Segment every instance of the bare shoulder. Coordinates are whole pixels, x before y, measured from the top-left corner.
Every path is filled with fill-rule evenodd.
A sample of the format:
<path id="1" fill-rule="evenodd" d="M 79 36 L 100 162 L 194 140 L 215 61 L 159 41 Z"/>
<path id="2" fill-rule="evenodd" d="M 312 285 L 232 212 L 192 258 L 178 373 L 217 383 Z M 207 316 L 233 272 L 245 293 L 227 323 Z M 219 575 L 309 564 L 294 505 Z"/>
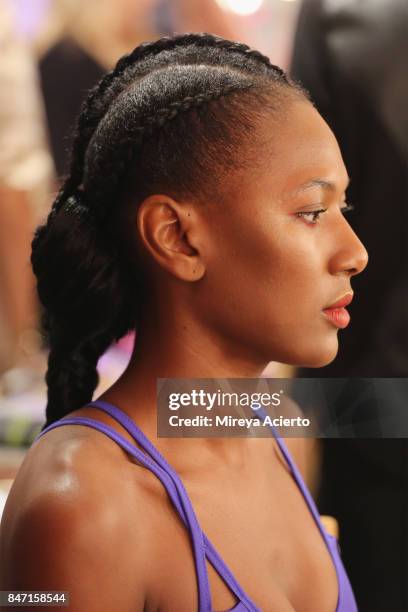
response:
<path id="1" fill-rule="evenodd" d="M 83 427 L 67 426 L 50 431 L 37 441 L 28 452 L 12 487 L 4 510 L 0 533 L 0 590 L 62 590 L 70 592 L 70 610 L 143 610 L 144 600 L 146 539 L 148 532 L 144 523 L 138 492 L 120 448 Z"/>

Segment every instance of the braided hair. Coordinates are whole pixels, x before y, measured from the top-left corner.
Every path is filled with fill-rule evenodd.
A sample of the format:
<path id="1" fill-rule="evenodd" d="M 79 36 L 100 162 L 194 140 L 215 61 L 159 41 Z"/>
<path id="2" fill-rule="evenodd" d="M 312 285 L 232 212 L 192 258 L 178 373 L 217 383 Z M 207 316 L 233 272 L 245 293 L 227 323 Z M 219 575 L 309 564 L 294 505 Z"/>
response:
<path id="1" fill-rule="evenodd" d="M 97 360 L 112 343 L 137 326 L 143 294 L 143 274 L 128 241 L 123 239 L 131 217 L 135 218 L 138 203 L 152 193 L 167 193 L 174 197 L 189 197 L 204 201 L 221 199 L 225 183 L 222 179 L 232 170 L 247 165 L 248 159 L 236 154 L 238 146 L 250 141 L 256 121 L 267 105 L 274 110 L 281 108 L 286 96 L 306 96 L 305 92 L 265 56 L 243 44 L 204 33 L 176 35 L 141 44 L 117 63 L 88 94 L 78 119 L 71 157 L 70 171 L 55 200 L 46 222 L 36 230 L 32 244 L 31 260 L 43 309 L 42 326 L 50 348 L 46 378 L 48 393 L 45 427 L 65 415 L 90 401 L 98 382 Z"/>

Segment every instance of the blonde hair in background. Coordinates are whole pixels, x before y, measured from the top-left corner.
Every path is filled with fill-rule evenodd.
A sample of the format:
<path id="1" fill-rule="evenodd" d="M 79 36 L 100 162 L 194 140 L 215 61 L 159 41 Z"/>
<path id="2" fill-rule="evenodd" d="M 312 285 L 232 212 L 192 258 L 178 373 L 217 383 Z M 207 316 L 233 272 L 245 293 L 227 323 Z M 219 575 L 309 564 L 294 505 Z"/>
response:
<path id="1" fill-rule="evenodd" d="M 71 34 L 72 26 L 78 18 L 82 21 L 84 11 L 87 3 L 80 0 L 51 0 L 48 7 L 43 25 L 41 26 L 37 35 L 34 39 L 32 44 L 35 55 L 39 58 L 43 56 L 49 48 L 59 40 L 66 35 Z"/>
<path id="2" fill-rule="evenodd" d="M 119 57 L 132 49 L 143 40 L 149 40 L 157 37 L 159 33 L 154 31 L 151 20 L 152 10 L 159 0 L 50 0 L 49 7 L 45 14 L 44 22 L 33 42 L 33 50 L 37 58 L 41 59 L 51 47 L 64 38 L 72 39 L 106 69 L 110 69 Z"/>

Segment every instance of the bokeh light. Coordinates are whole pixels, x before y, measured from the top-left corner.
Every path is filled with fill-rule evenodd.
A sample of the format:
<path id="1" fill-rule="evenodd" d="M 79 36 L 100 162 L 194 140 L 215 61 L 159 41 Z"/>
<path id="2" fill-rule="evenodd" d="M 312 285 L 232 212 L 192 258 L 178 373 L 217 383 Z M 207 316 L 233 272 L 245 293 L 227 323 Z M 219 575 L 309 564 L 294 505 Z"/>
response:
<path id="1" fill-rule="evenodd" d="M 217 0 L 218 4 L 223 8 L 235 13 L 239 15 L 249 15 L 254 13 L 259 10 L 263 3 L 263 0 Z"/>

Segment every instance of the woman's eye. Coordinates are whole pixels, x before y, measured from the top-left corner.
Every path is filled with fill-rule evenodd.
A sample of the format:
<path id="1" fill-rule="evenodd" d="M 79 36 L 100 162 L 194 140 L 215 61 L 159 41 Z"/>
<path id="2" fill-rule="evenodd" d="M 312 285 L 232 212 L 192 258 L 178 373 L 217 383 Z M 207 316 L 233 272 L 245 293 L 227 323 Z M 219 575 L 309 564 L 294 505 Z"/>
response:
<path id="1" fill-rule="evenodd" d="M 303 212 L 298 212 L 296 216 L 301 217 L 308 219 L 308 223 L 315 225 L 320 218 L 320 215 L 327 211 L 329 209 L 320 209 L 315 211 Z M 340 209 L 343 215 L 353 210 L 354 206 L 350 204 Z"/>
<path id="2" fill-rule="evenodd" d="M 312 224 L 316 224 L 318 219 L 319 219 L 321 214 L 327 211 L 327 209 L 321 209 L 317 210 L 308 212 L 300 212 L 296 213 L 298 217 L 302 217 L 308 219 L 308 222 Z"/>

